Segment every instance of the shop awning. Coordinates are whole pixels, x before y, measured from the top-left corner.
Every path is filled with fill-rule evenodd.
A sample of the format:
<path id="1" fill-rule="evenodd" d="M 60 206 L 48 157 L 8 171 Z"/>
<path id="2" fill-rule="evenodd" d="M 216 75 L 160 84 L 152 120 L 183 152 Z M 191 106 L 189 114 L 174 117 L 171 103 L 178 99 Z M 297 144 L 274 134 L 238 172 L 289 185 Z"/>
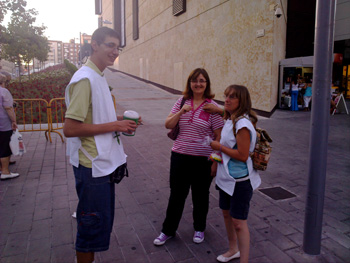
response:
<path id="1" fill-rule="evenodd" d="M 280 66 L 285 67 L 313 67 L 313 61 L 314 57 L 312 56 L 309 56 L 305 57 L 300 57 L 284 59 L 280 61 Z"/>

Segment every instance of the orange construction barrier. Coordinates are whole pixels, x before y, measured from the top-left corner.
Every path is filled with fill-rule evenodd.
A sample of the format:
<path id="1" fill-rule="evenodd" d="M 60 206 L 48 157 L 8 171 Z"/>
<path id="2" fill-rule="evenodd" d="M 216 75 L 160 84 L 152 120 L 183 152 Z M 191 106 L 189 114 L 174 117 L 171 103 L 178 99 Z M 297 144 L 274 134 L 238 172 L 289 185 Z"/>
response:
<path id="1" fill-rule="evenodd" d="M 52 143 L 51 133 L 55 133 L 59 135 L 63 143 L 64 141 L 63 135 L 57 130 L 63 129 L 64 119 L 65 113 L 66 111 L 65 98 L 54 98 L 48 102 L 44 99 L 13 99 L 17 104 L 15 108 L 16 116 L 18 125 L 24 126 L 18 131 L 22 132 L 45 131 L 46 140 L 48 140 Z M 114 106 L 116 110 L 116 103 L 114 95 L 112 95 Z"/>

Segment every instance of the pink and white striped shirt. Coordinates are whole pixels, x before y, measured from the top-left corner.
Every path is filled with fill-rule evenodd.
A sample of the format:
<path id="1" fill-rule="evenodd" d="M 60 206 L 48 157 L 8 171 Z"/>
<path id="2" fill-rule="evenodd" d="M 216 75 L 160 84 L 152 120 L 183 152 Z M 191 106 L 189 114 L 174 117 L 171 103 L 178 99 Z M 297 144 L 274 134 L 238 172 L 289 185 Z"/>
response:
<path id="1" fill-rule="evenodd" d="M 196 110 L 192 110 L 182 115 L 181 116 L 179 122 L 180 130 L 179 134 L 177 138 L 173 144 L 172 151 L 183 154 L 198 156 L 202 156 L 209 157 L 213 151 L 210 146 L 206 146 L 202 145 L 204 137 L 209 135 L 214 140 L 214 135 L 213 131 L 222 128 L 224 124 L 222 117 L 218 114 L 212 114 L 208 113 L 203 110 L 203 106 L 209 103 L 219 106 L 216 102 L 210 99 L 206 99 Z M 182 97 L 177 100 L 172 109 L 170 113 L 176 114 L 180 109 Z M 193 100 L 192 98 L 185 101 L 185 105 L 189 105 L 193 107 Z"/>

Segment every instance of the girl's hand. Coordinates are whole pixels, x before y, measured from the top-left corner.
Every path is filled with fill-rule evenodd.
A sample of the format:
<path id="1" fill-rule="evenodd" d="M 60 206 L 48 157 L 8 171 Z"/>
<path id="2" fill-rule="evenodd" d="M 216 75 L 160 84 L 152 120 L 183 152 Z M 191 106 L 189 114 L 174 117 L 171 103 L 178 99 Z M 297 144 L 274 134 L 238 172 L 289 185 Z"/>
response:
<path id="1" fill-rule="evenodd" d="M 223 113 L 223 109 L 219 107 L 216 106 L 216 105 L 209 103 L 203 106 L 203 110 L 207 112 L 213 114 L 217 114 L 215 113 L 222 115 Z"/>
<path id="2" fill-rule="evenodd" d="M 212 141 L 210 144 L 211 148 L 214 150 L 219 151 L 221 146 L 221 144 L 217 141 Z"/>

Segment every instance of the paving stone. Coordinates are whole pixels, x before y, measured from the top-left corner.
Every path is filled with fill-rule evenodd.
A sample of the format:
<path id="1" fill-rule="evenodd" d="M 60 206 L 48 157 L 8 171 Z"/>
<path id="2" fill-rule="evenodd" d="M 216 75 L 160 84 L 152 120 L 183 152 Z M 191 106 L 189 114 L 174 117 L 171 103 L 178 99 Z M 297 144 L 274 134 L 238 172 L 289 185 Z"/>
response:
<path id="1" fill-rule="evenodd" d="M 249 262 L 257 262 L 253 260 L 257 258 L 264 258 L 265 253 L 263 248 L 261 247 L 260 246 L 259 240 L 253 239 L 251 234 L 250 244 L 249 257 Z M 220 253 L 221 254 L 227 251 L 228 246 L 225 250 Z M 265 240 L 266 242 L 266 239 Z"/>
<path id="2" fill-rule="evenodd" d="M 125 213 L 123 208 L 118 207 L 117 206 L 115 210 L 114 227 L 119 226 L 126 224 L 129 224 L 129 220 L 126 214 Z"/>
<path id="3" fill-rule="evenodd" d="M 47 219 L 52 217 L 52 206 L 50 202 L 49 204 L 37 206 L 35 207 L 34 216 L 33 220 L 40 220 Z"/>
<path id="4" fill-rule="evenodd" d="M 52 247 L 51 252 L 51 263 L 56 263 L 71 262 L 75 262 L 75 251 L 73 246 L 71 245 L 64 245 L 60 246 Z"/>
<path id="5" fill-rule="evenodd" d="M 51 258 L 51 242 L 50 238 L 44 238 L 42 239 L 32 240 L 29 242 L 29 246 L 27 256 L 27 262 L 50 262 Z"/>
<path id="6" fill-rule="evenodd" d="M 54 247 L 66 245 L 72 245 L 73 243 L 72 229 L 72 225 L 71 224 L 61 225 L 54 225 L 53 223 L 52 228 L 52 247 Z"/>
<path id="7" fill-rule="evenodd" d="M 96 263 L 99 262 L 103 263 L 108 262 L 124 262 L 125 259 L 123 255 L 122 250 L 120 247 L 114 234 L 112 233 L 111 237 L 110 242 L 109 250 L 96 253 L 95 254 L 95 261 Z"/>
<path id="8" fill-rule="evenodd" d="M 299 247 L 297 248 L 296 248 L 286 251 L 287 254 L 295 260 L 295 262 L 311 263 L 316 262 L 339 262 L 335 257 L 334 258 L 333 256 L 331 261 L 329 261 L 322 255 L 309 255 L 303 251 L 304 250 L 300 247 Z"/>
<path id="9" fill-rule="evenodd" d="M 270 228 L 262 229 L 258 230 L 259 233 L 264 237 L 272 242 L 283 251 L 297 247 L 297 245 L 281 233 L 275 228 L 272 226 L 268 227 Z"/>
<path id="10" fill-rule="evenodd" d="M 166 242 L 165 246 L 170 254 L 173 259 L 174 257 L 174 262 L 176 262 L 186 260 L 191 258 L 194 257 L 190 250 L 189 250 L 188 246 L 184 244 L 184 243 L 178 235 L 177 236 L 173 238 Z"/>
<path id="11" fill-rule="evenodd" d="M 67 178 L 64 176 L 54 176 L 53 179 L 53 186 L 62 185 L 66 185 L 67 183 Z"/>
<path id="12" fill-rule="evenodd" d="M 2 257 L 1 259 L 1 263 L 21 263 L 25 262 L 26 254 L 18 254 L 16 255 L 15 255 L 7 257 Z"/>
<path id="13" fill-rule="evenodd" d="M 339 245 L 330 238 L 325 238 L 327 239 L 323 239 L 321 244 L 322 246 L 322 250 L 323 250 L 325 254 L 329 254 L 335 256 L 336 256 L 345 262 L 348 262 L 350 257 L 350 250 L 344 247 Z"/>
<path id="14" fill-rule="evenodd" d="M 268 257 L 263 256 L 261 257 L 254 258 L 249 260 L 249 262 L 254 263 L 269 263 L 271 262 L 270 259 L 266 258 Z"/>
<path id="15" fill-rule="evenodd" d="M 265 219 L 267 220 L 263 220 L 266 222 L 281 233 L 281 234 L 286 235 L 290 235 L 290 234 L 298 232 L 299 231 L 292 226 L 284 222 L 284 218 L 279 215 L 275 215 L 277 216 L 270 216 Z"/>
<path id="16" fill-rule="evenodd" d="M 170 255 L 165 249 L 163 250 L 162 250 L 150 253 L 148 255 L 149 258 L 151 263 L 158 263 L 162 262 L 166 263 L 170 263 L 174 262 L 173 257 L 172 259 Z"/>
<path id="17" fill-rule="evenodd" d="M 52 192 L 52 183 L 50 182 L 46 182 L 42 183 L 39 183 L 37 190 L 37 194 L 38 193 Z"/>
<path id="18" fill-rule="evenodd" d="M 300 247 L 301 246 L 303 245 L 303 233 L 301 232 L 297 232 L 286 236 L 287 237 Z"/>
<path id="19" fill-rule="evenodd" d="M 56 164 L 55 166 L 55 170 L 53 171 L 54 177 L 64 177 L 62 178 L 63 180 L 66 179 L 66 170 L 65 166 L 61 168 L 60 169 L 56 168 Z"/>
<path id="20" fill-rule="evenodd" d="M 268 241 L 264 241 L 258 242 L 256 244 L 263 252 L 265 256 L 269 259 L 271 263 L 277 263 L 284 262 L 282 263 L 294 262 L 294 260 L 283 251 L 282 251 L 273 243 L 269 240 Z"/>
<path id="21" fill-rule="evenodd" d="M 14 256 L 20 254 L 26 253 L 27 248 L 28 244 L 28 240 L 29 232 L 25 231 L 26 232 L 21 232 L 13 233 L 9 234 L 8 237 L 6 244 L 1 256 L 2 257 Z"/>
<path id="22" fill-rule="evenodd" d="M 147 257 L 144 252 L 142 247 L 141 244 L 139 244 L 135 245 L 121 246 L 122 252 L 125 258 L 125 262 L 129 262 L 142 263 L 149 262 Z"/>
<path id="23" fill-rule="evenodd" d="M 330 216 L 326 214 L 324 214 L 323 217 L 323 223 L 331 227 L 336 226 L 336 227 L 339 232 L 345 233 L 350 232 L 350 225 L 349 225 L 345 223 L 341 222 L 340 223 L 338 219 L 332 216 Z"/>
<path id="24" fill-rule="evenodd" d="M 67 195 L 65 196 L 53 196 L 52 199 L 53 209 L 58 209 L 69 208 L 69 200 Z"/>
<path id="25" fill-rule="evenodd" d="M 52 191 L 52 195 L 53 197 L 60 196 L 67 196 L 68 194 L 68 190 L 67 185 L 55 185 L 54 187 L 53 185 Z"/>
<path id="26" fill-rule="evenodd" d="M 350 249 L 350 238 L 346 236 L 342 235 L 341 236 L 341 232 L 339 232 L 339 230 L 329 226 L 323 226 L 322 229 L 322 231 L 324 234 L 325 235 L 332 238 L 336 242 L 345 247 L 348 249 Z"/>
<path id="27" fill-rule="evenodd" d="M 216 259 L 218 255 L 213 250 L 206 242 L 204 242 L 200 244 L 195 244 L 193 243 L 189 245 L 189 248 L 194 255 L 196 259 L 200 262 L 216 262 Z"/>
<path id="28" fill-rule="evenodd" d="M 8 197 L 12 197 L 20 195 L 22 191 L 22 185 L 9 185 L 6 190 L 5 193 L 7 198 Z"/>
<path id="29" fill-rule="evenodd" d="M 14 233 L 27 231 L 31 230 L 33 221 L 33 213 L 29 214 L 18 213 L 20 214 L 14 218 L 14 221 L 9 232 L 10 233 Z"/>
<path id="30" fill-rule="evenodd" d="M 136 228 L 135 229 L 136 234 L 140 241 L 143 247 L 147 254 L 151 254 L 153 252 L 159 251 L 159 248 L 153 244 L 153 240 L 159 235 L 159 233 L 155 231 L 151 224 L 145 224 L 141 226 Z"/>
<path id="31" fill-rule="evenodd" d="M 127 224 L 129 225 L 115 226 L 114 229 L 113 233 L 114 232 L 117 238 L 118 244 L 119 242 L 120 246 L 126 246 L 135 245 L 139 244 L 139 240 L 135 234 L 135 230 L 131 224 Z"/>
<path id="32" fill-rule="evenodd" d="M 258 242 L 260 241 L 267 240 L 267 237 L 265 235 L 261 234 L 261 231 L 265 230 L 260 228 L 258 229 L 256 229 L 252 227 L 249 227 L 250 235 L 251 242 Z M 266 228 L 264 229 L 269 229 L 267 228 Z"/>
<path id="33" fill-rule="evenodd" d="M 50 219 L 45 219 L 43 220 L 33 221 L 32 228 L 30 232 L 30 240 L 40 240 L 46 238 L 50 238 L 51 236 L 51 228 L 52 220 Z M 51 243 L 49 242 L 48 242 L 49 244 Z"/>
<path id="34" fill-rule="evenodd" d="M 142 213 L 139 210 L 139 212 L 132 214 L 127 215 L 129 223 L 131 223 L 133 225 L 134 229 L 142 228 L 145 224 L 147 226 L 149 225 L 149 221 L 146 215 Z"/>

